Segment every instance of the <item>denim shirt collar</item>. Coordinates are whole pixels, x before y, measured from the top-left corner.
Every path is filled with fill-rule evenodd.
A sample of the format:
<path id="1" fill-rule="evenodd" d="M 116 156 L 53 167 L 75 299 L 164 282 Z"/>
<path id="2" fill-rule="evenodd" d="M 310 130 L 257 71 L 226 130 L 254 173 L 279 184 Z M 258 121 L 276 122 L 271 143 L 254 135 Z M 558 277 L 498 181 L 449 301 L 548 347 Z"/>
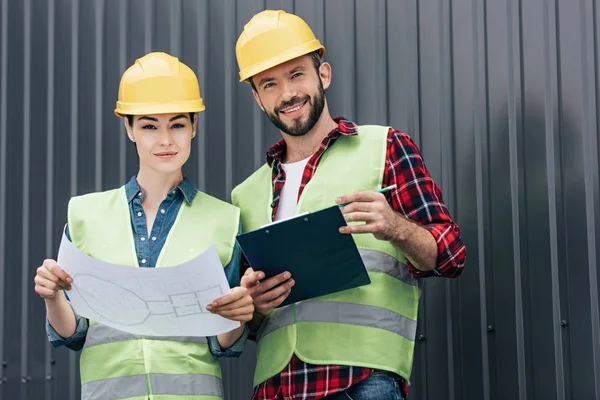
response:
<path id="1" fill-rule="evenodd" d="M 173 189 L 174 192 L 180 192 L 184 197 L 187 203 L 191 204 L 198 192 L 198 189 L 194 185 L 188 178 L 184 178 L 182 182 L 178 186 Z M 136 179 L 136 176 L 133 176 L 128 182 L 125 186 L 126 194 L 129 203 L 135 198 L 135 197 L 139 195 L 141 200 L 143 200 L 144 194 Z"/>

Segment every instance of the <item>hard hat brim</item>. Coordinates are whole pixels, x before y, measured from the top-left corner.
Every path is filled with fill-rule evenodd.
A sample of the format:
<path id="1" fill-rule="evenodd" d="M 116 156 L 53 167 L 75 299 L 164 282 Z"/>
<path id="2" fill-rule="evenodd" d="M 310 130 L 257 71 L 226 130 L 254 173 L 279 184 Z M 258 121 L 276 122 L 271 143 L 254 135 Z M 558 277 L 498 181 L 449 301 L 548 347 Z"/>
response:
<path id="1" fill-rule="evenodd" d="M 316 39 L 309 42 L 280 53 L 260 63 L 254 64 L 249 67 L 244 69 L 239 72 L 240 82 L 245 82 L 249 83 L 249 79 L 258 74 L 276 66 L 318 50 L 320 53 L 321 60 L 325 56 L 326 50 L 317 38 Z"/>
<path id="2" fill-rule="evenodd" d="M 169 103 L 131 103 L 117 102 L 114 112 L 117 117 L 123 118 L 129 115 L 143 115 L 164 114 L 183 113 L 200 112 L 206 110 L 202 100 L 192 100 L 194 101 L 189 101 Z"/>

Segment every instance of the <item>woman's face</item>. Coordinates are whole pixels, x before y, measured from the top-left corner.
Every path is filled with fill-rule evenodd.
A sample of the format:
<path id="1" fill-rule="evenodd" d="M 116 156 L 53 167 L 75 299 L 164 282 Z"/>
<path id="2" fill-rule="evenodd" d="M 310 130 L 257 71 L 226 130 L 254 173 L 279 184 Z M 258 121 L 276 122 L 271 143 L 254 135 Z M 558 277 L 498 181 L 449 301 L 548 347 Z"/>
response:
<path id="1" fill-rule="evenodd" d="M 128 136 L 136 145 L 140 163 L 140 169 L 148 168 L 157 172 L 168 173 L 179 171 L 190 156 L 191 146 L 191 139 L 195 136 L 196 128 L 196 115 L 191 121 L 189 112 L 179 114 L 161 114 L 134 116 L 132 127 L 125 118 L 125 123 Z"/>

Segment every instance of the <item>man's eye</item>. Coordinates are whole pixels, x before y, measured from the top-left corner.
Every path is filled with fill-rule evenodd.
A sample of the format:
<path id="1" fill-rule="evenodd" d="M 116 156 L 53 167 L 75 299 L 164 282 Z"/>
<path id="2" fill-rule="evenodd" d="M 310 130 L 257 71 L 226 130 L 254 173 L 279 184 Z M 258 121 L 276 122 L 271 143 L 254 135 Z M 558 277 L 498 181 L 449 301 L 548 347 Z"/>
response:
<path id="1" fill-rule="evenodd" d="M 292 75 L 292 79 L 293 79 L 299 76 L 303 75 L 302 72 L 298 72 Z"/>
<path id="2" fill-rule="evenodd" d="M 266 85 L 262 88 L 267 89 L 274 86 L 275 84 L 272 82 L 266 84 L 264 84 Z"/>

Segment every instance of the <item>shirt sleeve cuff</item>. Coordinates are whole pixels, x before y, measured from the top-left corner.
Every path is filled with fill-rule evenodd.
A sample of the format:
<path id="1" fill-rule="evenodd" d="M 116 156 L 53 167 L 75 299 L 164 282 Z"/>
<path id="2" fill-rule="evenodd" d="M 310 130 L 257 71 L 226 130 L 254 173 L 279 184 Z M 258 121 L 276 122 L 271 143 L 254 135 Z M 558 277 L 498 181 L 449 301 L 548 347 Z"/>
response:
<path id="1" fill-rule="evenodd" d="M 46 316 L 46 330 L 48 338 L 52 346 L 56 348 L 64 346 L 72 350 L 78 351 L 82 349 L 86 338 L 88 327 L 88 321 L 85 317 L 80 316 L 75 313 L 76 323 L 76 328 L 74 334 L 67 338 L 64 338 L 59 335 L 49 322 L 48 318 Z"/>
<path id="2" fill-rule="evenodd" d="M 452 254 L 449 254 L 449 250 L 447 242 L 444 238 L 444 232 L 451 228 L 448 224 L 442 223 L 435 224 L 423 225 L 421 227 L 429 231 L 434 238 L 437 245 L 437 250 L 438 254 L 435 268 L 429 271 L 423 271 L 418 269 L 407 259 L 407 265 L 411 275 L 417 278 L 437 277 L 441 276 L 446 277 L 451 277 L 458 276 L 461 268 L 454 266 L 449 266 Z"/>
<path id="3" fill-rule="evenodd" d="M 248 338 L 248 333 L 249 331 L 246 323 L 243 333 L 233 345 L 227 349 L 222 349 L 218 340 L 217 336 L 212 336 L 208 337 L 209 348 L 212 354 L 219 358 L 235 358 L 239 357 L 242 353 L 246 342 Z"/>

